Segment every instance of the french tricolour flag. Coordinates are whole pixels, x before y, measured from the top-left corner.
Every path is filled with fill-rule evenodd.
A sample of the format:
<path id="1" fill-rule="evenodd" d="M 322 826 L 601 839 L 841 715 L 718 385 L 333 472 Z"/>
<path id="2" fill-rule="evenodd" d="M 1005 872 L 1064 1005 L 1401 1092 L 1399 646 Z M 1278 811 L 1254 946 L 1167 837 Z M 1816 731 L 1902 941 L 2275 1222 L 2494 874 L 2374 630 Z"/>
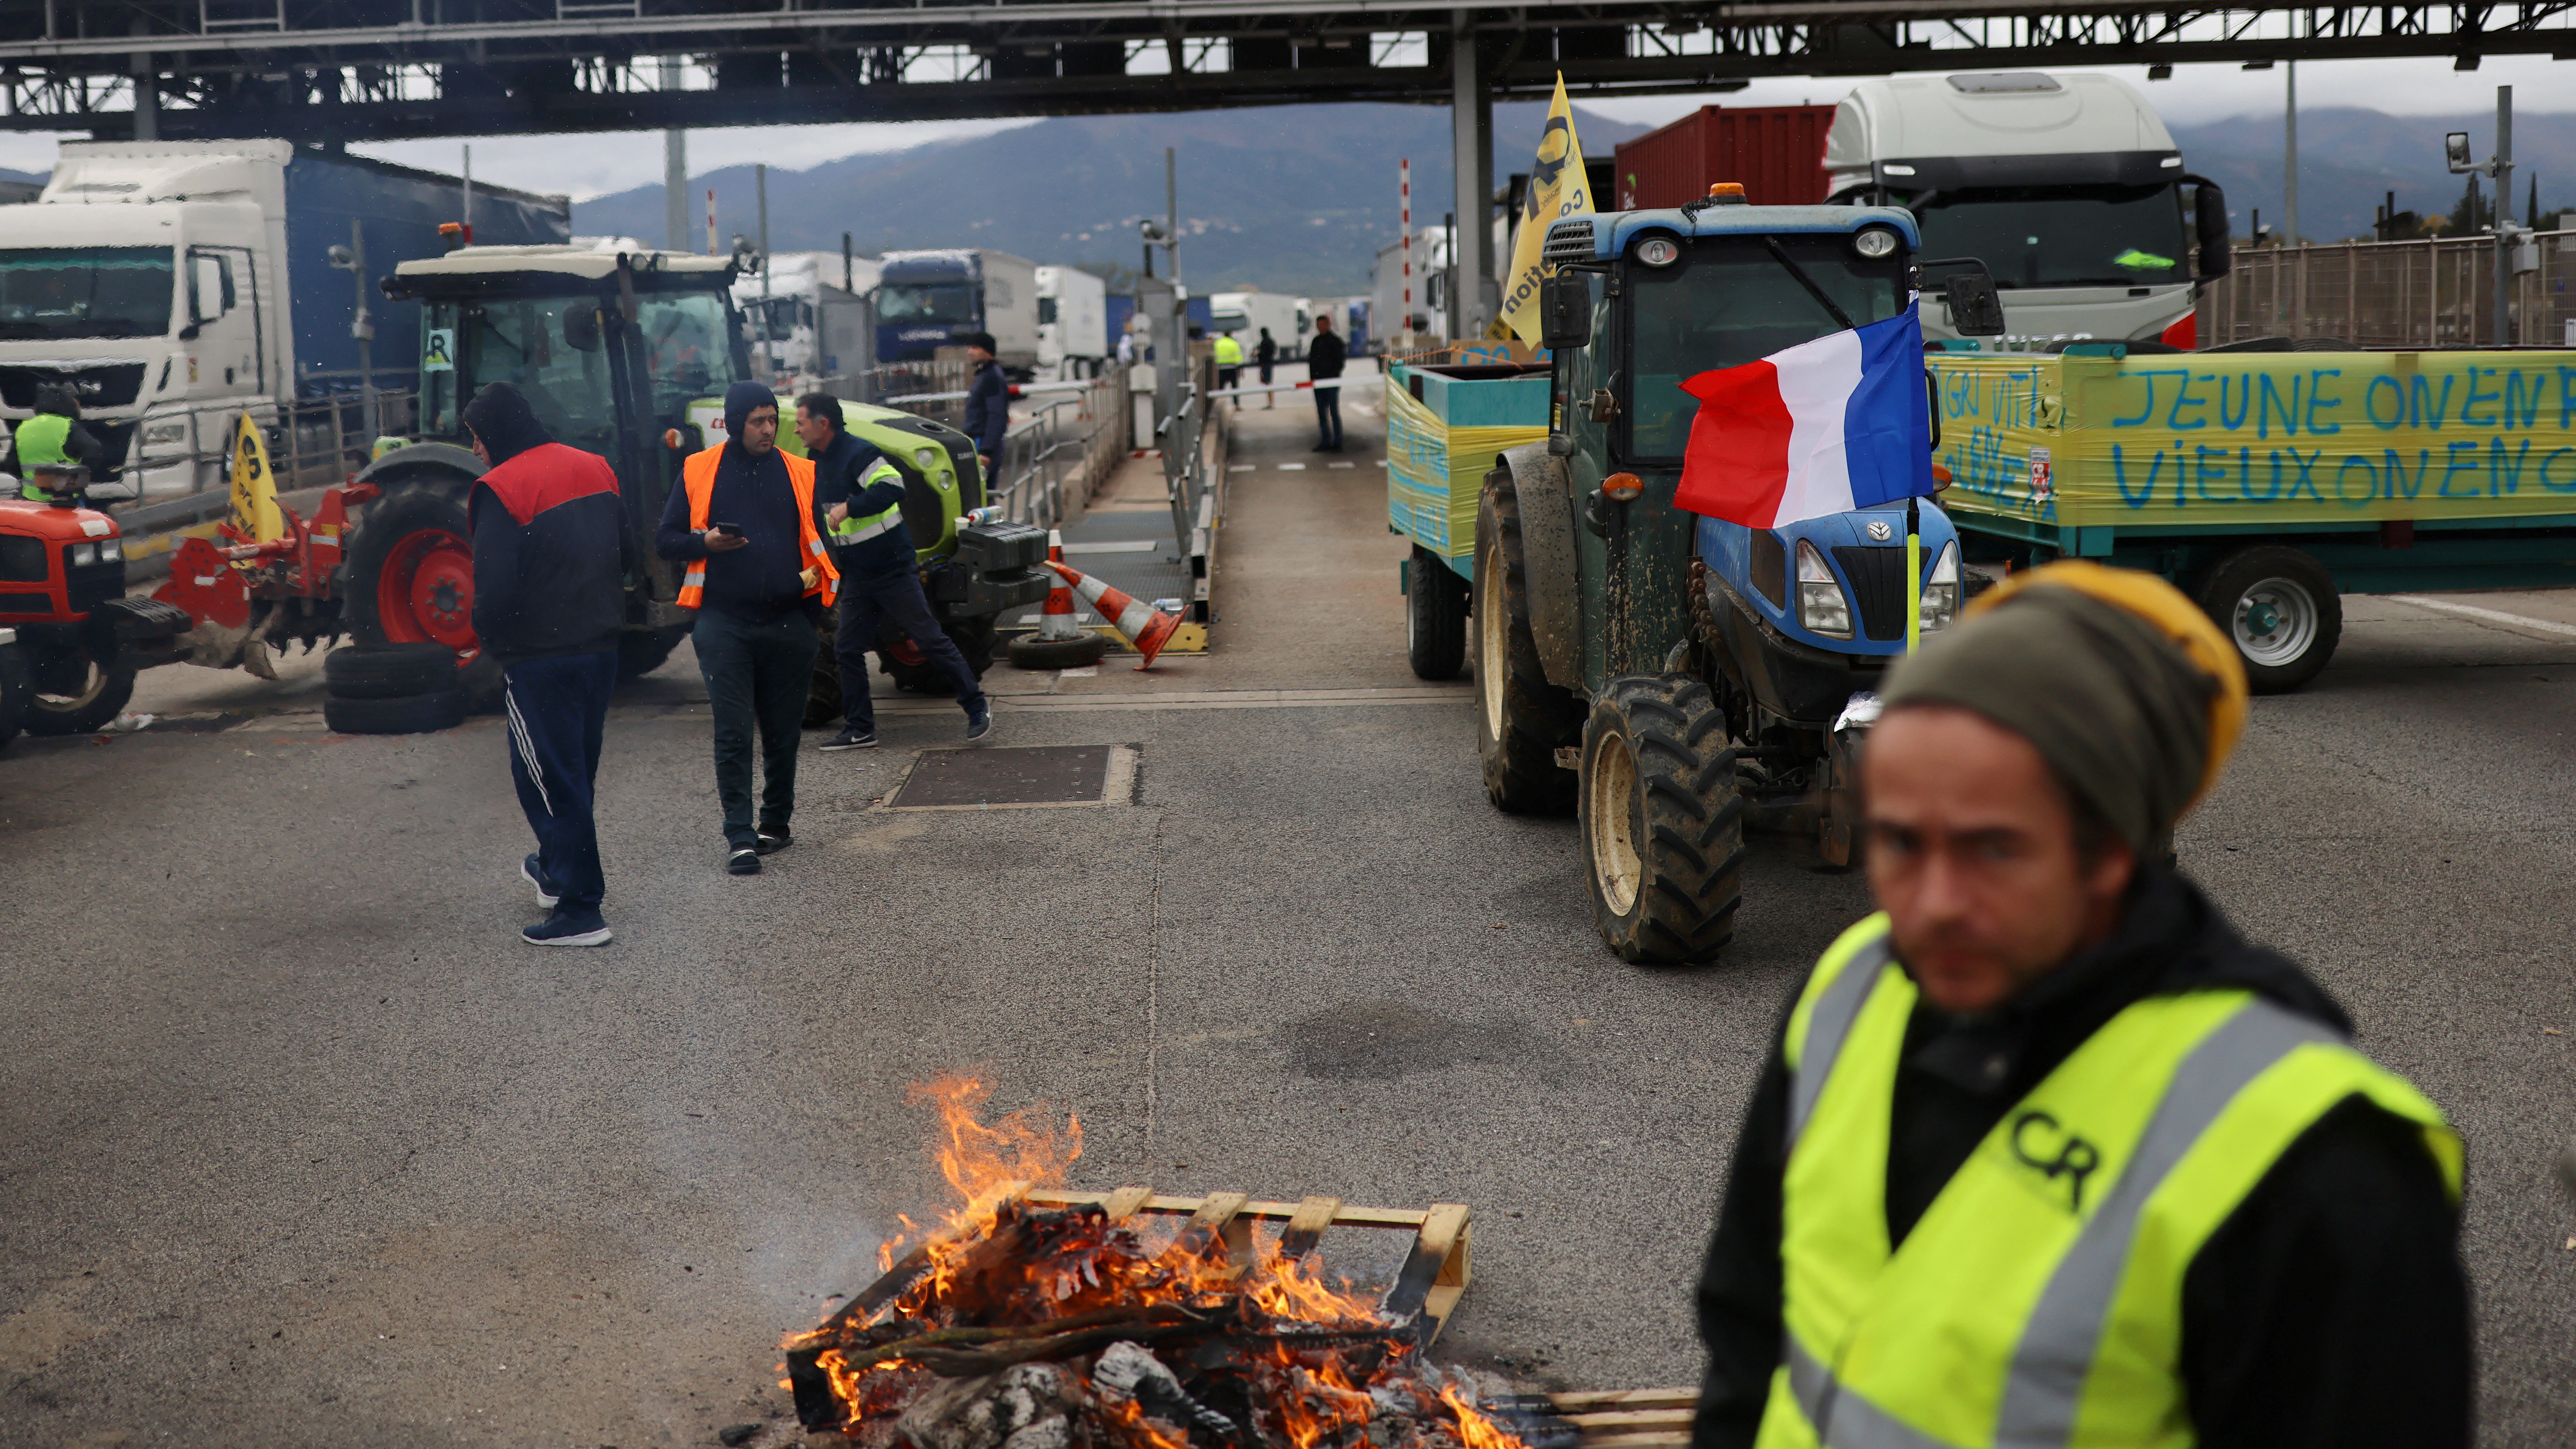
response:
<path id="1" fill-rule="evenodd" d="M 1760 529 L 1934 493 L 1928 445 L 1929 421 L 1918 313 L 1911 305 L 1900 316 L 1822 337 L 1747 364 L 1698 374 L 1679 385 L 1701 401 L 1688 441 L 1675 503 L 1683 509 Z"/>

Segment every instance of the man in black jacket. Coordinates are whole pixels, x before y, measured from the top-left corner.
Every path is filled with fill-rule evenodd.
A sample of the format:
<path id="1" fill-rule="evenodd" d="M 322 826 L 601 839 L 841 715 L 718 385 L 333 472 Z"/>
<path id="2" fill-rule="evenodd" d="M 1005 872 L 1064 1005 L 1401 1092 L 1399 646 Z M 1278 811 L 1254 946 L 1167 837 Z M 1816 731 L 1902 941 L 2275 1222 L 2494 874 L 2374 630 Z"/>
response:
<path id="1" fill-rule="evenodd" d="M 2245 715 L 2244 678 L 2231 646 L 2180 593 L 2144 575 L 2064 563 L 2021 576 L 1893 672 L 1862 766 L 1870 885 L 1886 912 L 1847 933 L 1796 995 L 1751 1099 L 1697 1296 L 1709 1361 L 1694 1449 L 1780 1444 L 1976 1445 L 2192 1442 L 2200 1449 L 2459 1449 L 2471 1434 L 2471 1322 L 2458 1236 L 2459 1146 L 2429 1102 L 2346 1046 L 2350 1020 L 2296 965 L 2241 939 L 2193 884 L 2163 862 L 2174 823 L 2215 779 Z"/>
<path id="2" fill-rule="evenodd" d="M 606 459 L 553 442 L 515 386 L 496 382 L 479 391 L 462 413 L 476 456 L 488 466 L 468 497 L 474 577 L 473 622 L 480 647 L 502 666 L 511 764 L 516 790 L 539 847 L 522 861 L 522 875 L 552 910 L 546 921 L 523 930 L 523 939 L 543 946 L 599 946 L 612 939 L 600 909 L 605 889 L 593 811 L 608 699 L 614 686 L 632 546 L 614 472 Z"/>
<path id="3" fill-rule="evenodd" d="M 973 442 L 981 463 L 985 502 L 995 501 L 1000 483 L 999 465 L 1004 460 L 1008 423 L 1009 384 L 996 356 L 996 340 L 988 333 L 973 333 L 963 339 L 975 370 L 963 410 L 962 429 Z"/>
<path id="4" fill-rule="evenodd" d="M 1316 333 L 1307 350 L 1308 371 L 1313 384 L 1320 434 L 1316 452 L 1340 452 L 1343 445 L 1342 421 L 1339 406 L 1339 379 L 1343 374 L 1346 356 L 1345 345 L 1333 328 L 1331 314 L 1326 312 L 1315 316 Z"/>
<path id="5" fill-rule="evenodd" d="M 875 646 L 880 621 L 890 620 L 945 674 L 965 714 L 968 740 L 982 739 L 991 729 L 990 708 L 973 671 L 934 615 L 921 585 L 916 552 L 903 517 L 904 480 L 880 451 L 846 432 L 839 398 L 815 392 L 798 399 L 797 431 L 816 467 L 816 527 L 831 541 L 841 581 L 834 649 L 845 712 L 845 728 L 819 748 L 827 752 L 877 747 L 868 673 L 868 651 Z"/>

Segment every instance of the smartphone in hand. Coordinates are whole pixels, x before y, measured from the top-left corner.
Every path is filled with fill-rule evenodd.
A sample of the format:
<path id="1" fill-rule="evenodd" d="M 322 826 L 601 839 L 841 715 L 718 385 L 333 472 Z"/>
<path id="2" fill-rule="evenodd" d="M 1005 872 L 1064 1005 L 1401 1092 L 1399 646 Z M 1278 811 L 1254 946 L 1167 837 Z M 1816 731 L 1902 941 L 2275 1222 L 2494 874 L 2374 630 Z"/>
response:
<path id="1" fill-rule="evenodd" d="M 725 522 L 716 522 L 710 524 L 707 531 L 732 537 L 745 537 L 744 531 L 737 525 Z"/>

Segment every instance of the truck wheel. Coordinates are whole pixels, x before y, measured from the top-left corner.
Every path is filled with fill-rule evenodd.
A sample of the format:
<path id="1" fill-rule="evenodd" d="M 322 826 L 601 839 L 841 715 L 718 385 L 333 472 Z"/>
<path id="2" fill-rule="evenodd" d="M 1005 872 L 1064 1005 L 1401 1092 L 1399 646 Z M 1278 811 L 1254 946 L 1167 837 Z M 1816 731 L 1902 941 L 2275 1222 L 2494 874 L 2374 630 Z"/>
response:
<path id="1" fill-rule="evenodd" d="M 1467 616 L 1467 585 L 1440 557 L 1417 545 L 1413 548 L 1409 567 L 1406 615 L 1409 666 L 1419 679 L 1442 682 L 1454 678 L 1465 661 Z"/>
<path id="2" fill-rule="evenodd" d="M 465 659 L 455 683 L 470 710 L 498 709 L 504 683 L 498 662 L 481 653 L 472 625 L 472 575 L 470 533 L 462 488 L 436 484 L 402 486 L 369 505 L 348 552 L 345 610 L 353 639 L 362 645 L 438 643 Z"/>
<path id="3" fill-rule="evenodd" d="M 460 691 L 454 689 L 405 697 L 356 699 L 327 697 L 324 702 L 325 723 L 331 731 L 346 734 L 411 734 L 453 729 L 462 723 L 465 711 Z"/>
<path id="4" fill-rule="evenodd" d="M 1506 469 L 1497 469 L 1487 477 L 1478 515 L 1474 616 L 1477 622 L 1478 744 L 1483 780 L 1492 803 L 1509 814 L 1562 814 L 1574 804 L 1576 777 L 1556 763 L 1555 749 L 1576 736 L 1583 717 L 1572 692 L 1547 683 L 1530 629 L 1517 495 Z"/>
<path id="5" fill-rule="evenodd" d="M 2203 575 L 2195 591 L 2197 602 L 2234 644 L 2243 659 L 2252 693 L 2269 694 L 2297 690 L 2324 669 L 2339 642 L 2341 619 L 2340 597 L 2330 572 L 2305 551 L 2281 545 L 2257 545 L 2224 557 Z"/>
<path id="6" fill-rule="evenodd" d="M 1743 805 L 1735 790 L 1735 761 L 1723 715 L 1705 684 L 1682 676 L 1627 676 L 1612 681 L 1592 710 L 1584 735 L 1580 821 L 1597 930 L 1606 944 L 1629 962 L 1676 963 L 1708 961 L 1728 942 L 1741 895 Z"/>
<path id="7" fill-rule="evenodd" d="M 38 671 L 24 722 L 28 733 L 47 737 L 95 732 L 113 721 L 130 701 L 138 672 L 131 655 L 121 650 L 105 662 L 85 653 L 60 659 Z"/>
<path id="8" fill-rule="evenodd" d="M 356 645 L 335 649 L 325 656 L 326 689 L 330 696 L 347 699 L 398 698 L 453 689 L 457 669 L 454 651 L 438 643 L 370 646 Z"/>
<path id="9" fill-rule="evenodd" d="M 25 728 L 32 702 L 33 684 L 23 650 L 16 644 L 0 646 L 0 748 L 5 748 Z"/>
<path id="10" fill-rule="evenodd" d="M 683 625 L 654 630 L 627 630 L 619 635 L 616 680 L 626 682 L 650 673 L 667 662 L 679 642 L 690 636 L 690 626 Z"/>

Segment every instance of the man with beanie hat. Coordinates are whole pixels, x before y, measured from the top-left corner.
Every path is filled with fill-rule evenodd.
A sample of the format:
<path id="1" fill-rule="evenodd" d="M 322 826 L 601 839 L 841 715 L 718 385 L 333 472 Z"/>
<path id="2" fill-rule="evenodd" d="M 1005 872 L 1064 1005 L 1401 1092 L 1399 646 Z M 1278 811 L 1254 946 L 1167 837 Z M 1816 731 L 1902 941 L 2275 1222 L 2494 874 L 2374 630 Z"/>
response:
<path id="1" fill-rule="evenodd" d="M 479 646 L 502 666 L 513 782 L 539 849 L 523 859 L 521 874 L 552 912 L 546 922 L 524 929 L 523 940 L 542 946 L 600 946 L 612 938 L 601 912 L 604 884 L 593 811 L 607 704 L 616 679 L 618 642 L 624 619 L 625 578 L 633 566 L 633 547 L 613 469 L 604 458 L 554 442 L 515 385 L 500 381 L 482 388 L 462 412 L 473 450 L 487 468 L 467 499 L 474 579 L 472 618 Z"/>
<path id="2" fill-rule="evenodd" d="M 2244 940 L 2168 858 L 2174 825 L 2214 784 L 2246 718 L 2246 681 L 2233 647 L 2186 597 L 2153 576 L 2070 561 L 2017 576 L 1892 670 L 1860 767 L 1868 881 L 1882 911 L 1843 934 L 1793 996 L 1747 1112 L 1697 1295 L 1709 1358 L 1693 1449 L 2175 1444 L 2207 1449 L 2451 1449 L 2471 1439 L 2471 1321 L 2457 1245 L 2462 1148 L 2432 1103 L 2349 1046 L 2350 1019 L 2297 965 Z"/>
<path id="3" fill-rule="evenodd" d="M 815 466 L 776 447 L 780 413 L 774 393 L 760 382 L 734 383 L 724 398 L 728 440 L 691 456 L 683 466 L 683 487 L 671 492 L 655 541 L 661 557 L 689 562 L 676 603 L 700 611 L 691 636 L 714 716 L 714 755 L 730 874 L 760 873 L 763 857 L 789 847 L 803 712 L 819 642 L 819 621 L 836 596 L 837 575 L 814 519 Z M 751 786 L 755 730 L 766 775 L 756 818 Z"/>

